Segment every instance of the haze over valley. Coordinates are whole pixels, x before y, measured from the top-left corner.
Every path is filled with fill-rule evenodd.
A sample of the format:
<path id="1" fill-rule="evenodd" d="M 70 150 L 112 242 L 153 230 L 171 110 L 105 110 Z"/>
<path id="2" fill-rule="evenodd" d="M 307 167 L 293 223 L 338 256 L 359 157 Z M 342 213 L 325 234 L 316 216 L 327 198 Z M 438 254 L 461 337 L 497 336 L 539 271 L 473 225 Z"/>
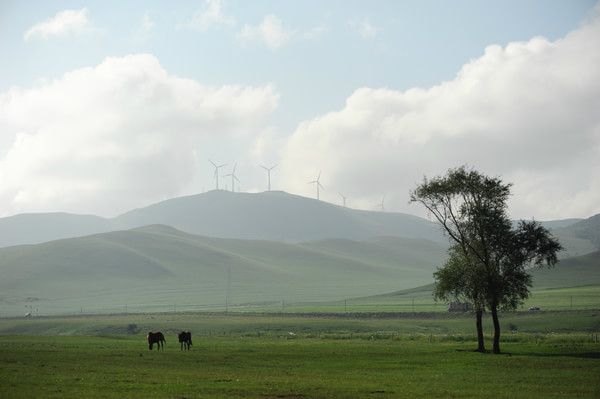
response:
<path id="1" fill-rule="evenodd" d="M 278 307 L 286 303 L 336 301 L 399 291 L 432 283 L 432 273 L 445 261 L 448 240 L 434 222 L 411 215 L 389 212 L 356 210 L 278 191 L 250 194 L 218 190 L 192 196 L 176 198 L 125 213 L 112 219 L 63 213 L 18 215 L 0 219 L 1 244 L 0 265 L 5 277 L 0 282 L 0 306 L 4 315 L 20 315 L 24 308 L 41 310 L 44 314 L 82 312 L 160 311 L 185 310 L 220 310 L 226 306 L 251 311 L 257 306 L 268 304 Z M 592 218 L 544 222 L 565 246 L 561 264 L 556 269 L 540 272 L 536 285 L 544 288 L 600 283 L 598 264 L 598 215 Z"/>

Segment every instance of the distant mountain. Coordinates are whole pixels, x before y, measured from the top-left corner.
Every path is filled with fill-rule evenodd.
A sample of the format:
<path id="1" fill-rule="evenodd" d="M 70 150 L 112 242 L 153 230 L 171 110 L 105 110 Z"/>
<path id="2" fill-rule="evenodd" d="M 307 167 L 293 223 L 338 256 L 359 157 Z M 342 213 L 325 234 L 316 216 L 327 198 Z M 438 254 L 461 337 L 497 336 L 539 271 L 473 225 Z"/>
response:
<path id="1" fill-rule="evenodd" d="M 34 213 L 32 214 L 21 214 L 4 218 L 0 218 L 0 247 L 25 244 L 35 244 L 60 239 L 87 235 L 91 234 L 111 231 L 116 229 L 113 221 L 96 216 L 88 215 L 78 215 L 66 213 Z"/>
<path id="2" fill-rule="evenodd" d="M 596 248 L 600 250 L 600 213 L 589 218 L 582 220 L 578 221 L 578 222 L 557 230 L 557 233 L 568 234 L 578 238 L 588 240 L 594 244 Z"/>
<path id="3" fill-rule="evenodd" d="M 600 251 L 596 251 L 585 255 L 564 259 L 552 268 L 545 268 L 530 271 L 533 277 L 533 290 L 542 290 L 560 288 L 588 286 L 600 284 Z M 424 285 L 361 298 L 352 298 L 353 303 L 367 302 L 375 300 L 383 301 L 387 300 L 392 301 L 397 301 L 408 298 L 419 297 L 426 297 L 431 298 L 434 287 L 433 283 Z"/>
<path id="4" fill-rule="evenodd" d="M 95 216 L 54 213 L 24 214 L 0 219 L 0 247 L 25 244 L 34 244 L 54 240 L 156 224 L 168 225 L 189 233 L 225 238 L 256 239 L 297 242 L 330 238 L 339 238 L 361 240 L 379 236 L 391 236 L 428 239 L 439 242 L 446 242 L 436 224 L 412 215 L 389 212 L 363 211 L 340 207 L 329 203 L 277 191 L 258 193 L 235 193 L 219 190 L 196 195 L 176 198 L 131 211 L 112 219 L 106 219 Z"/>
<path id="5" fill-rule="evenodd" d="M 443 261 L 444 247 L 431 241 L 385 237 L 363 242 L 344 240 L 330 240 L 296 244 L 271 241 L 212 238 L 188 234 L 166 226 L 155 225 L 127 231 L 119 231 L 54 241 L 41 244 L 0 248 L 0 313 L 21 312 L 27 298 L 37 298 L 35 305 L 43 308 L 46 313 L 72 311 L 82 308 L 112 310 L 128 304 L 132 310 L 137 306 L 147 311 L 160 311 L 165 304 L 176 304 L 180 306 L 222 304 L 227 296 L 229 304 L 291 300 L 327 300 L 374 294 L 424 284 L 431 281 L 433 270 Z"/>
<path id="6" fill-rule="evenodd" d="M 168 225 L 187 232 L 215 237 L 272 240 L 290 242 L 296 242 L 332 238 L 362 240 L 378 236 L 393 236 L 411 238 L 421 238 L 445 243 L 438 226 L 424 219 L 412 215 L 389 212 L 361 211 L 343 207 L 320 201 L 279 191 L 256 193 L 235 193 L 219 190 L 196 195 L 171 199 L 143 208 L 131 211 L 113 220 L 121 226 L 134 227 L 152 224 Z"/>
<path id="7" fill-rule="evenodd" d="M 578 256 L 600 250 L 600 214 L 585 219 L 581 219 L 567 225 L 558 226 L 550 230 L 557 237 L 566 250 L 561 253 L 562 258 Z"/>
<path id="8" fill-rule="evenodd" d="M 600 251 L 596 251 L 585 255 L 564 259 L 559 262 L 554 268 L 536 270 L 532 272 L 534 278 L 533 282 L 535 288 L 551 288 L 568 287 L 597 284 L 600 284 Z"/>
<path id="9" fill-rule="evenodd" d="M 257 193 L 234 193 L 222 190 L 176 198 L 131 211 L 112 219 L 106 219 L 95 216 L 60 213 L 42 214 L 26 214 L 0 219 L 0 247 L 25 244 L 34 244 L 58 239 L 76 237 L 155 224 L 167 225 L 189 233 L 213 237 L 293 242 L 312 241 L 326 239 L 369 240 L 375 237 L 394 237 L 420 239 L 446 244 L 447 240 L 442 234 L 438 225 L 422 218 L 402 213 L 355 210 L 308 198 L 277 191 Z M 588 219 L 569 219 L 541 222 L 557 236 L 566 249 L 561 255 L 562 259 L 592 252 L 600 248 L 600 214 Z"/>
<path id="10" fill-rule="evenodd" d="M 584 220 L 585 219 L 575 218 L 567 218 L 569 219 L 556 220 L 544 221 L 540 221 L 541 224 L 545 227 L 549 229 L 556 229 L 570 226 L 580 221 Z"/>

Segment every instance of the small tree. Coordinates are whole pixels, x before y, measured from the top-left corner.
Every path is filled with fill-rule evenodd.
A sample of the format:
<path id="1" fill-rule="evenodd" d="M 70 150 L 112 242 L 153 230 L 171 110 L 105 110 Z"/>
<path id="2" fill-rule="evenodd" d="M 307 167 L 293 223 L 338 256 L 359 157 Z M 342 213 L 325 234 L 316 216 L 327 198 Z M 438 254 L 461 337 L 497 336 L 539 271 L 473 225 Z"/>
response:
<path id="1" fill-rule="evenodd" d="M 410 195 L 411 202 L 421 203 L 439 222 L 454 244 L 449 251 L 450 257 L 447 263 L 436 272 L 436 288 L 435 295 L 439 298 L 446 298 L 451 295 L 467 298 L 476 308 L 479 350 L 483 350 L 481 320 L 482 312 L 486 307 L 491 311 L 494 325 L 493 353 L 500 353 L 500 326 L 497 313 L 499 308 L 513 309 L 528 296 L 531 282 L 528 266 L 553 266 L 557 261 L 556 253 L 562 249 L 560 245 L 543 226 L 536 222 L 520 222 L 515 230 L 507 214 L 507 200 L 510 193 L 510 184 L 504 184 L 501 179 L 489 177 L 463 166 L 448 171 L 447 175 L 423 181 Z"/>
<path id="2" fill-rule="evenodd" d="M 475 311 L 478 346 L 477 351 L 481 352 L 485 352 L 482 317 L 486 302 L 482 288 L 483 282 L 479 280 L 483 274 L 476 269 L 476 263 L 474 264 L 472 260 L 467 259 L 461 249 L 459 245 L 454 245 L 449 250 L 449 258 L 442 267 L 437 270 L 434 274 L 435 283 L 433 295 L 436 300 L 441 300 L 448 301 L 455 300 L 471 304 Z"/>

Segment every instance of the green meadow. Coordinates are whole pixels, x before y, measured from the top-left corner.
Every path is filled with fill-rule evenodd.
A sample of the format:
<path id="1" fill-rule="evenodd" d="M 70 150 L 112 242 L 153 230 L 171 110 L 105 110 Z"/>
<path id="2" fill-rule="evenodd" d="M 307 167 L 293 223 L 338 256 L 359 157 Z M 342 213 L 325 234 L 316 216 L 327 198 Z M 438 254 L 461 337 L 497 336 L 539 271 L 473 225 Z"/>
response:
<path id="1" fill-rule="evenodd" d="M 473 319 L 468 315 L 423 314 L 388 317 L 364 316 L 326 316 L 214 314 L 149 314 L 0 320 L 0 397 L 51 397 L 280 398 L 376 398 L 446 397 L 529 398 L 599 397 L 600 393 L 600 310 L 552 312 L 516 312 L 501 316 L 504 330 L 502 355 L 474 353 Z M 149 351 L 144 337 L 147 330 L 163 330 L 167 340 L 164 352 Z M 175 334 L 182 329 L 192 330 L 195 343 L 190 351 L 180 351 Z M 492 331 L 486 319 L 486 333 Z"/>

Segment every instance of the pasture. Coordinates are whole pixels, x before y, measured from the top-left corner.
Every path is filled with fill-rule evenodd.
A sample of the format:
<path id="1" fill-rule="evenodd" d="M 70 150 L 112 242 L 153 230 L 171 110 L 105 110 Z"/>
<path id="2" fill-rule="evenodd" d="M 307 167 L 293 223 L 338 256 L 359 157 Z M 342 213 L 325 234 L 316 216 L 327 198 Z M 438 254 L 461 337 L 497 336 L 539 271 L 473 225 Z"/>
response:
<path id="1" fill-rule="evenodd" d="M 0 397 L 139 397 L 196 398 L 345 398 L 478 397 L 501 398 L 596 397 L 600 395 L 600 342 L 600 310 L 503 314 L 503 350 L 511 355 L 474 354 L 473 320 L 465 315 L 431 314 L 346 317 L 342 315 L 323 316 L 273 315 L 173 314 L 93 316 L 0 320 Z M 164 331 L 167 341 L 164 352 L 148 351 L 145 336 L 146 330 Z M 175 334 L 182 329 L 191 329 L 194 343 L 191 351 L 181 351 Z"/>

